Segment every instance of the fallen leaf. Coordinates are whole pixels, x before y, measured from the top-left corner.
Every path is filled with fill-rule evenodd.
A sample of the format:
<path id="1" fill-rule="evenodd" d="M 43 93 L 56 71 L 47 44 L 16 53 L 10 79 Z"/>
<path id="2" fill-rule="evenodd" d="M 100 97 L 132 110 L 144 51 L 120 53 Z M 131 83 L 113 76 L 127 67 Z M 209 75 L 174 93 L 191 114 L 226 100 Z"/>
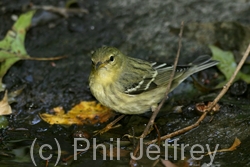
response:
<path id="1" fill-rule="evenodd" d="M 11 106 L 9 105 L 8 100 L 8 94 L 6 90 L 3 98 L 0 102 L 0 115 L 10 115 L 12 112 Z"/>
<path id="2" fill-rule="evenodd" d="M 62 58 L 66 56 L 62 56 L 53 58 L 42 58 L 30 57 L 27 52 L 25 48 L 25 43 L 24 45 L 26 33 L 30 26 L 31 26 L 31 22 L 32 18 L 35 13 L 35 10 L 33 10 L 28 12 L 21 15 L 17 21 L 16 21 L 11 30 L 8 31 L 4 39 L 0 41 L 0 91 L 4 91 L 4 84 L 2 83 L 2 79 L 3 77 L 11 66 L 15 63 L 20 60 L 28 59 L 29 60 L 56 60 Z"/>
<path id="3" fill-rule="evenodd" d="M 41 118 L 45 121 L 50 124 L 60 124 L 67 125 L 76 124 L 80 125 L 85 124 L 91 124 L 102 123 L 107 121 L 112 117 L 116 114 L 115 113 L 111 111 L 112 110 L 108 108 L 95 101 L 84 101 L 77 104 L 79 105 L 74 106 L 71 110 L 66 113 L 63 109 L 62 107 L 57 107 L 53 109 L 54 113 L 54 115 L 48 114 L 47 113 L 39 114 Z"/>
<path id="4" fill-rule="evenodd" d="M 233 151 L 237 149 L 237 148 L 241 143 L 241 141 L 236 137 L 233 144 L 230 148 L 226 149 L 229 151 Z"/>
<path id="5" fill-rule="evenodd" d="M 215 60 L 219 61 L 219 64 L 217 65 L 218 69 L 222 72 L 226 79 L 227 80 L 217 85 L 216 88 L 222 88 L 230 79 L 236 69 L 237 65 L 235 60 L 234 57 L 233 53 L 228 51 L 224 51 L 215 46 L 211 46 L 213 45 L 209 46 L 212 52 L 212 58 Z M 250 75 L 245 74 L 241 72 L 239 72 L 236 77 L 234 81 L 241 79 L 242 80 L 246 82 L 246 83 L 250 83 Z"/>
<path id="6" fill-rule="evenodd" d="M 229 148 L 218 150 L 216 152 L 224 152 L 233 151 L 237 149 L 237 148 L 241 143 L 241 141 L 236 137 L 234 141 L 234 142 L 230 148 Z M 215 152 L 214 150 L 213 152 L 209 152 L 205 155 L 209 155 L 215 153 Z"/>
<path id="7" fill-rule="evenodd" d="M 219 112 L 220 106 L 218 103 L 210 110 L 212 111 L 208 111 L 208 109 L 210 105 L 212 102 L 208 102 L 208 103 L 206 106 L 205 103 L 197 103 L 195 107 L 197 112 L 199 112 L 197 113 L 201 115 L 205 112 L 209 112 L 210 115 L 211 113 L 211 115 L 215 113 Z"/>

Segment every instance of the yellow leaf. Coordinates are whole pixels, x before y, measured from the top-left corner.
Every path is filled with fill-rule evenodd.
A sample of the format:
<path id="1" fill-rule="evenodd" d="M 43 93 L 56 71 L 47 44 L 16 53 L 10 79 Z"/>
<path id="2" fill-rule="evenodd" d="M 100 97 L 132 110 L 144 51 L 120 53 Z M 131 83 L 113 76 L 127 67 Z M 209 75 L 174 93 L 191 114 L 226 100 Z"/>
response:
<path id="1" fill-rule="evenodd" d="M 234 141 L 234 142 L 230 148 L 229 148 L 218 150 L 215 152 L 223 152 L 232 151 L 236 150 L 236 149 L 241 143 L 241 141 L 236 137 Z M 209 155 L 214 153 L 215 151 L 212 152 L 209 152 L 205 155 Z"/>
<path id="2" fill-rule="evenodd" d="M 232 151 L 236 150 L 236 149 L 240 144 L 241 143 L 240 139 L 239 139 L 236 137 L 233 144 L 229 149 L 228 147 L 228 151 Z"/>
<path id="3" fill-rule="evenodd" d="M 8 95 L 6 94 L 8 94 L 6 90 L 3 98 L 0 102 L 0 115 L 10 115 L 12 112 L 12 110 L 8 102 Z"/>
<path id="4" fill-rule="evenodd" d="M 69 112 L 65 113 L 65 112 L 62 107 L 57 107 L 53 109 L 54 113 L 54 115 L 49 114 L 45 113 L 39 115 L 45 121 L 50 124 L 62 124 L 67 125 L 76 124 L 80 125 L 85 124 L 89 124 L 102 123 L 108 121 L 110 117 L 114 116 L 114 112 L 113 112 L 108 108 L 95 101 L 90 101 L 88 102 L 85 101 L 81 102 L 72 108 Z"/>

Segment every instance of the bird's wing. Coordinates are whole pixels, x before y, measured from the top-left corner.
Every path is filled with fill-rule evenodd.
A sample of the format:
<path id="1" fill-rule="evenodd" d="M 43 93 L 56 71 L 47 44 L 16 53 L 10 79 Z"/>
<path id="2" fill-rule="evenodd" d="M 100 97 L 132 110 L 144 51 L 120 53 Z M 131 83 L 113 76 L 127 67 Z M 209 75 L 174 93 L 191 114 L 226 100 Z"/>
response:
<path id="1" fill-rule="evenodd" d="M 128 65 L 125 67 L 129 69 L 124 70 L 119 79 L 118 82 L 122 83 L 122 87 L 121 89 L 124 93 L 129 94 L 139 94 L 146 91 L 151 90 L 157 87 L 157 86 L 154 82 L 155 78 L 158 74 L 158 70 L 154 69 L 152 64 L 142 60 L 132 58 L 134 59 L 132 60 L 137 62 L 135 63 L 126 64 Z"/>
<path id="2" fill-rule="evenodd" d="M 137 67 L 133 66 L 129 67 L 129 68 L 133 68 L 133 70 L 124 70 L 130 72 L 124 72 L 121 76 L 118 82 L 123 83 L 122 91 L 123 89 L 124 93 L 126 93 L 131 95 L 138 94 L 142 93 L 143 92 L 149 91 L 161 85 L 166 84 L 169 82 L 170 77 L 173 67 L 174 66 L 167 66 L 167 64 L 166 63 L 158 65 L 155 63 L 150 64 L 150 63 L 143 62 L 143 65 L 141 65 Z M 175 79 L 181 76 L 188 68 L 188 66 L 178 66 L 175 75 L 174 79 Z M 128 78 L 132 78 L 129 81 Z"/>
<path id="3" fill-rule="evenodd" d="M 160 86 L 161 85 L 167 85 L 169 83 L 170 77 L 172 73 L 173 69 L 173 66 L 164 66 L 161 68 L 157 69 L 158 73 L 158 74 L 155 79 L 154 82 L 155 84 Z M 179 79 L 177 78 L 180 78 L 193 66 L 189 65 L 178 65 L 176 68 L 175 74 L 173 80 L 174 81 Z"/>

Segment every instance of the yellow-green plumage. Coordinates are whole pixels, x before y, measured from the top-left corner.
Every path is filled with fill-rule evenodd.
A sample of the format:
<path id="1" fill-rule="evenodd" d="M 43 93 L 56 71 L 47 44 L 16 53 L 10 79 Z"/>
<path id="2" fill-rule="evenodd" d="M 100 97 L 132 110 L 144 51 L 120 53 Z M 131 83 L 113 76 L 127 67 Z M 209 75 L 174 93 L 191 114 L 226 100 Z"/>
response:
<path id="1" fill-rule="evenodd" d="M 173 68 L 172 66 L 167 66 L 163 64 L 156 67 L 154 62 L 153 64 L 143 60 L 126 56 L 117 49 L 113 47 L 103 47 L 96 50 L 92 57 L 92 70 L 89 79 L 89 83 L 91 91 L 98 101 L 104 105 L 111 108 L 116 111 L 125 114 L 140 114 L 150 110 L 150 109 L 158 104 L 164 97 L 165 93 Z M 193 63 L 186 66 L 178 66 L 176 70 L 174 79 L 171 87 L 171 91 L 175 88 L 189 76 L 197 72 L 216 65 L 218 62 L 210 59 L 208 56 L 203 56 L 196 59 Z"/>

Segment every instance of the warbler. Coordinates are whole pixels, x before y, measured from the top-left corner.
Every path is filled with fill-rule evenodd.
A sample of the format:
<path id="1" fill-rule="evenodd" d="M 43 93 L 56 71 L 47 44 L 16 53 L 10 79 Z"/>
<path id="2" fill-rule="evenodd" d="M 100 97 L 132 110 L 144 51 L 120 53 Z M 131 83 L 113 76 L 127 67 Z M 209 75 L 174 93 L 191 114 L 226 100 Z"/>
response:
<path id="1" fill-rule="evenodd" d="M 170 76 L 174 67 L 166 64 L 157 65 L 156 63 L 152 63 L 139 59 L 130 57 L 125 55 L 116 48 L 112 47 L 106 47 L 106 46 L 98 49 L 93 53 L 91 58 L 92 62 L 92 69 L 89 78 L 89 83 L 90 89 L 94 97 L 102 104 L 120 113 L 127 114 L 141 114 L 155 108 L 158 104 L 165 96 L 167 86 L 170 80 Z M 201 56 L 187 66 L 177 66 L 170 91 L 174 89 L 187 78 L 192 74 L 216 65 L 219 63 L 208 56 Z"/>

